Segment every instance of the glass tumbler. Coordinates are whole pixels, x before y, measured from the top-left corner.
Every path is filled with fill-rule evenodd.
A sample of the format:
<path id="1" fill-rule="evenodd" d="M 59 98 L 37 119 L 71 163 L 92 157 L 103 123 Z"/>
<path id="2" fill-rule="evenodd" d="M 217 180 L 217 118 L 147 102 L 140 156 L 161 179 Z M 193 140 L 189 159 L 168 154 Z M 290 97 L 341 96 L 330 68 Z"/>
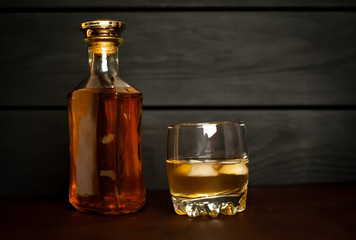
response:
<path id="1" fill-rule="evenodd" d="M 245 126 L 244 122 L 224 121 L 219 122 L 191 123 L 173 124 L 168 126 L 167 158 L 166 162 L 168 179 L 172 200 L 176 214 L 192 217 L 203 215 L 208 215 L 213 218 L 217 217 L 220 213 L 226 215 L 234 215 L 245 210 L 248 181 L 248 156 L 245 135 Z"/>

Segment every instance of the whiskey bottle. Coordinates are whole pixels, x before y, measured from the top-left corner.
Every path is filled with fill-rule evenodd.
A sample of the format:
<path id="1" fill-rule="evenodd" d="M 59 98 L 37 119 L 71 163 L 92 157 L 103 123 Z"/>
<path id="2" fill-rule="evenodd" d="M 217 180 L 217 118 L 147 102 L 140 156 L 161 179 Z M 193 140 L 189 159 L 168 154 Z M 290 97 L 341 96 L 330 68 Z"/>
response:
<path id="1" fill-rule="evenodd" d="M 143 179 L 142 164 L 141 139 L 142 96 L 141 92 L 121 79 L 119 75 L 118 47 L 122 42 L 121 33 L 126 28 L 126 24 L 120 21 L 104 20 L 83 22 L 80 26 L 86 37 L 83 41 L 88 45 L 90 73 L 67 97 L 68 107 L 70 139 L 70 178 L 69 201 L 78 210 L 103 214 L 123 214 L 138 211 L 145 204 L 145 188 Z"/>

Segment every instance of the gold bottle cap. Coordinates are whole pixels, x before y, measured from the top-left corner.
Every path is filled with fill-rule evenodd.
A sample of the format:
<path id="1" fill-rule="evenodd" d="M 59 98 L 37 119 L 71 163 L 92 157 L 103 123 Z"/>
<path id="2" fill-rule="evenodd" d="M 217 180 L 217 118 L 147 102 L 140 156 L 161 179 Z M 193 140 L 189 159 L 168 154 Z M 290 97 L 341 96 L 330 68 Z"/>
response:
<path id="1" fill-rule="evenodd" d="M 111 20 L 93 20 L 95 21 L 91 21 L 85 22 L 80 25 L 80 29 L 84 34 L 86 38 L 95 37 L 116 37 L 120 38 L 121 37 L 121 33 L 125 30 L 126 26 L 127 25 L 123 22 Z"/>

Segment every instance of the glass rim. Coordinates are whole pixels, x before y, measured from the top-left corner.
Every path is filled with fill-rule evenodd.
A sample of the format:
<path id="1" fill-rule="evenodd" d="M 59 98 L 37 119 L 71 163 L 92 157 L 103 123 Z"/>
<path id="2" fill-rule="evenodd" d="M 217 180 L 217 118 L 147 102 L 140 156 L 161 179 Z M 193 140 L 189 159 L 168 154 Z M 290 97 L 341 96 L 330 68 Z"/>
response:
<path id="1" fill-rule="evenodd" d="M 245 122 L 243 121 L 211 121 L 207 122 L 190 122 L 182 123 L 172 124 L 168 124 L 168 128 L 182 127 L 197 126 L 214 125 L 238 125 L 241 127 L 245 126 Z"/>

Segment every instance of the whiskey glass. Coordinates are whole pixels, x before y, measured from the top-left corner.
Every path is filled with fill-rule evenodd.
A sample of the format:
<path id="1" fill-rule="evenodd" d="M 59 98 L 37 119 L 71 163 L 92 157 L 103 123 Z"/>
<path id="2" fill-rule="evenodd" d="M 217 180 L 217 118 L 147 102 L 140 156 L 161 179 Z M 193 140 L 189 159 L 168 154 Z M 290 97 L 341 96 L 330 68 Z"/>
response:
<path id="1" fill-rule="evenodd" d="M 238 212 L 244 211 L 246 207 L 246 201 L 248 181 L 248 156 L 246 143 L 245 124 L 242 122 L 230 121 L 221 121 L 217 122 L 170 124 L 168 127 L 167 158 L 166 162 L 168 179 L 172 201 L 176 213 L 180 215 L 187 215 L 190 217 L 196 217 L 202 215 L 208 215 L 213 218 L 217 217 L 220 213 L 226 215 L 234 215 Z"/>

